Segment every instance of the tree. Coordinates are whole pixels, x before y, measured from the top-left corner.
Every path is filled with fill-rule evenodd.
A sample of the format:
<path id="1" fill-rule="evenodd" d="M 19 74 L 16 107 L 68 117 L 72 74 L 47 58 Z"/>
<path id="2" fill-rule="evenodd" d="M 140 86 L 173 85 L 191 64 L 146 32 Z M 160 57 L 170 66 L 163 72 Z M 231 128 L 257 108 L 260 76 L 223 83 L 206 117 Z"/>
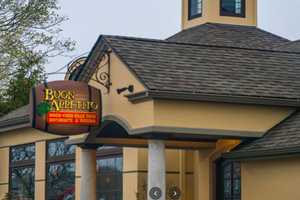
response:
<path id="1" fill-rule="evenodd" d="M 29 103 L 29 97 L 30 89 L 37 84 L 42 82 L 45 80 L 44 69 L 42 64 L 39 59 L 32 58 L 26 62 L 19 65 L 15 71 L 14 74 L 9 81 L 6 88 L 3 93 L 0 105 L 0 116 L 10 111 L 20 107 Z"/>
<path id="2" fill-rule="evenodd" d="M 29 87 L 41 81 L 44 71 L 43 65 L 47 62 L 49 58 L 61 55 L 74 49 L 74 42 L 69 39 L 62 39 L 60 35 L 62 31 L 60 26 L 67 18 L 58 14 L 60 8 L 58 4 L 57 0 L 1 0 L 0 5 L 0 101 L 0 115 L 9 111 L 28 102 L 28 97 Z"/>

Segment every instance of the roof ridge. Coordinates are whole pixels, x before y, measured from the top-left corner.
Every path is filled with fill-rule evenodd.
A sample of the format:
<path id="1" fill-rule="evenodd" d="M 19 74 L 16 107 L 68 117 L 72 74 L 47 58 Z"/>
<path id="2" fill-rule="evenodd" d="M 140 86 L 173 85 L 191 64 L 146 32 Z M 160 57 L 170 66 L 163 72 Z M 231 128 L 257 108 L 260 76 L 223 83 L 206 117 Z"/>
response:
<path id="1" fill-rule="evenodd" d="M 104 38 L 108 37 L 119 38 L 127 40 L 143 41 L 148 42 L 155 42 L 169 44 L 185 45 L 194 46 L 213 47 L 219 48 L 234 49 L 248 50 L 255 51 L 260 51 L 269 52 L 280 53 L 295 54 L 299 54 L 300 56 L 300 52 L 296 52 L 285 50 L 280 50 L 269 48 L 271 49 L 259 48 L 256 49 L 252 48 L 241 47 L 231 46 L 214 45 L 208 44 L 200 44 L 180 42 L 176 42 L 159 39 L 155 39 L 138 37 L 123 36 L 117 35 L 100 35 L 104 37 Z"/>
<path id="2" fill-rule="evenodd" d="M 256 29 L 262 32 L 270 34 L 275 37 L 285 40 L 288 42 L 292 42 L 288 39 L 283 37 L 266 30 L 261 28 L 257 26 L 246 25 L 230 24 L 218 23 L 206 22 L 206 23 L 194 26 L 183 30 L 167 38 L 168 39 L 172 38 L 173 37 L 179 33 L 189 31 L 189 30 L 198 28 L 202 26 L 207 25 L 211 26 L 215 28 L 218 28 L 218 26 L 222 26 L 233 27 L 237 28 L 238 27 L 242 27 Z"/>
<path id="3" fill-rule="evenodd" d="M 270 34 L 272 34 L 272 36 L 285 40 L 288 42 L 290 42 L 292 41 L 288 39 L 278 35 L 266 30 L 259 27 L 256 27 L 259 31 Z"/>

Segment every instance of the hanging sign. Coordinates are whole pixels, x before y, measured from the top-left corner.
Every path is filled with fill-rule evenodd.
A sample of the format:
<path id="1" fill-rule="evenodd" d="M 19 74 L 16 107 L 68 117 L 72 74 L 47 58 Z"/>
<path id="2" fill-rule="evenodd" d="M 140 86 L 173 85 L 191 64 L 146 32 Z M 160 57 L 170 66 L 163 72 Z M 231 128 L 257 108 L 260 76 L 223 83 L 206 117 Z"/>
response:
<path id="1" fill-rule="evenodd" d="M 41 84 L 32 89 L 30 101 L 31 107 L 32 108 L 31 119 L 32 126 L 37 129 L 47 132 L 60 135 L 75 135 L 89 132 L 92 127 L 100 126 L 102 105 L 101 102 L 101 91 L 92 87 L 85 83 L 66 80 L 64 81 L 55 81 Z"/>

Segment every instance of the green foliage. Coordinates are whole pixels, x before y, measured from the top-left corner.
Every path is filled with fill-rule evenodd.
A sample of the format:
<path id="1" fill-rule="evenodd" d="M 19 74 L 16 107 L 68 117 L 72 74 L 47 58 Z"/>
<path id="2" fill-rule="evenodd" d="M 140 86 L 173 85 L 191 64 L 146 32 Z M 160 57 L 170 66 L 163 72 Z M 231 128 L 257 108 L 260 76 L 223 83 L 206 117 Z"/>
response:
<path id="1" fill-rule="evenodd" d="M 31 88 L 37 84 L 45 80 L 44 71 L 43 67 L 37 64 L 40 61 L 36 60 L 36 61 L 32 60 L 32 62 L 28 63 L 24 63 L 15 70 L 14 74 L 6 85 L 6 89 L 2 91 L 2 94 L 0 98 L 0 116 L 10 111 L 29 103 L 29 96 Z"/>
<path id="2" fill-rule="evenodd" d="M 51 105 L 47 102 L 41 102 L 37 107 L 37 114 L 40 116 L 42 116 L 46 114 L 51 111 Z"/>
<path id="3" fill-rule="evenodd" d="M 74 42 L 69 39 L 62 39 L 60 35 L 62 31 L 60 26 L 67 18 L 58 14 L 59 11 L 58 0 L 1 0 L 0 3 L 0 116 L 11 110 L 28 103 L 28 95 L 30 87 L 37 83 L 42 82 L 44 71 L 43 65 L 51 58 L 60 55 L 65 55 L 65 53 L 74 50 Z"/>

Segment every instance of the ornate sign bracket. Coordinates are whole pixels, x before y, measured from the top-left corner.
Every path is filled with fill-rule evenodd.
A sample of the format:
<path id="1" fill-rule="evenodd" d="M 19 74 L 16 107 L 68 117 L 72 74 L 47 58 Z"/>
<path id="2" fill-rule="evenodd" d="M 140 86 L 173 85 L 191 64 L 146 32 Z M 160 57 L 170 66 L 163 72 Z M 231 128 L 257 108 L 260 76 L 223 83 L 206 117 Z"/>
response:
<path id="1" fill-rule="evenodd" d="M 110 91 L 110 86 L 112 85 L 111 81 L 110 68 L 111 63 L 110 56 L 111 51 L 109 50 L 108 50 L 101 59 L 100 64 L 96 69 L 95 73 L 95 77 L 92 79 L 101 85 L 106 88 L 108 94 Z"/>

